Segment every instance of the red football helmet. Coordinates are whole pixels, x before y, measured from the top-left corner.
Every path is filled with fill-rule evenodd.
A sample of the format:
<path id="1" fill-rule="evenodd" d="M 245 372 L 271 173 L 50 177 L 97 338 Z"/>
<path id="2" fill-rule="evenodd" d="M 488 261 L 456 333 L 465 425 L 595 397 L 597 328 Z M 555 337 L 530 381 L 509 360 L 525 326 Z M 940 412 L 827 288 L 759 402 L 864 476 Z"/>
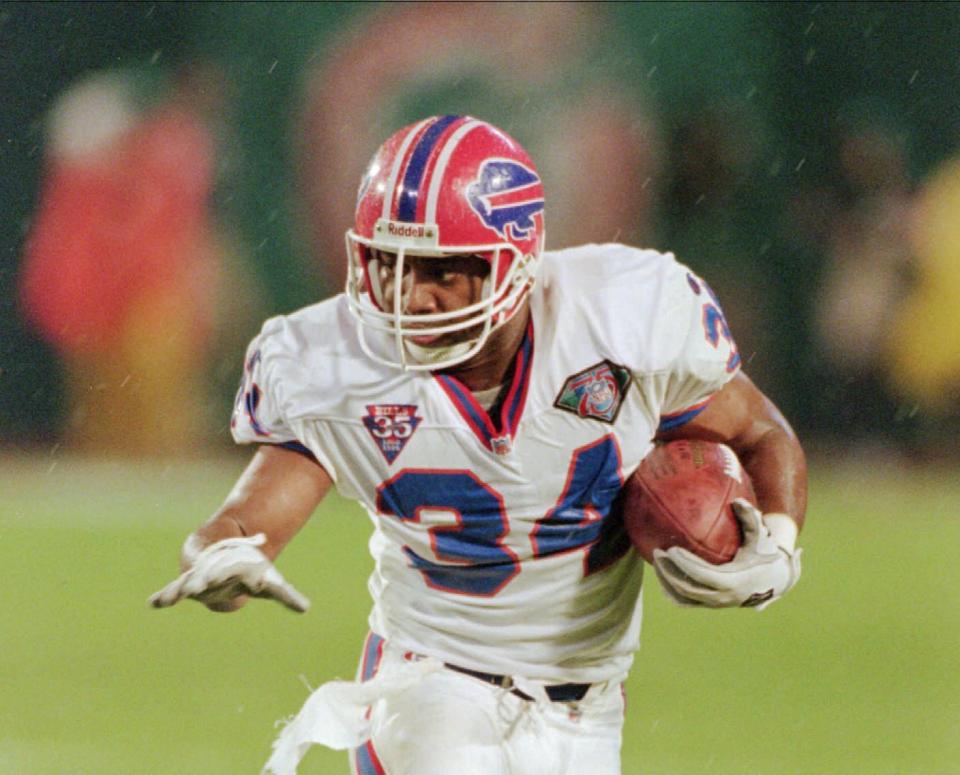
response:
<path id="1" fill-rule="evenodd" d="M 359 189 L 354 228 L 347 231 L 348 274 L 346 290 L 350 309 L 359 322 L 360 343 L 367 355 L 380 362 L 405 369 L 439 369 L 465 361 L 481 349 L 490 333 L 513 316 L 534 283 L 537 263 L 544 241 L 544 197 L 541 179 L 525 150 L 506 133 L 483 121 L 471 117 L 450 115 L 428 118 L 397 132 L 380 147 L 367 168 Z M 383 298 L 376 257 L 379 251 L 396 255 L 395 276 L 403 277 L 404 256 L 433 257 L 467 254 L 480 256 L 491 266 L 479 301 L 457 311 L 418 315 L 404 314 L 403 283 L 395 283 L 394 299 Z M 445 347 L 425 348 L 409 340 L 413 336 L 429 336 L 479 327 L 479 334 L 468 341 Z M 389 355 L 380 346 L 374 350 L 367 338 L 368 330 L 388 333 Z"/>

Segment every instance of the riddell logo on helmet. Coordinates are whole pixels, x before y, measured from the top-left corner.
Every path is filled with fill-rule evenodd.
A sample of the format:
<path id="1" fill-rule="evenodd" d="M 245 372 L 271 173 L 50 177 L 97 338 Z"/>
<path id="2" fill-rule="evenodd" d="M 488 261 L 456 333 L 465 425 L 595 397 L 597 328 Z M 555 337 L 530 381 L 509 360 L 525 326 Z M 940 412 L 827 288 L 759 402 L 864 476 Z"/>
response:
<path id="1" fill-rule="evenodd" d="M 439 230 L 435 224 L 413 223 L 383 219 L 379 219 L 374 226 L 374 237 L 392 242 L 426 248 L 431 248 L 437 245 Z"/>
<path id="2" fill-rule="evenodd" d="M 387 227 L 388 233 L 393 236 L 412 237 L 422 237 L 427 236 L 425 227 L 417 224 L 407 224 L 392 222 L 388 222 Z"/>

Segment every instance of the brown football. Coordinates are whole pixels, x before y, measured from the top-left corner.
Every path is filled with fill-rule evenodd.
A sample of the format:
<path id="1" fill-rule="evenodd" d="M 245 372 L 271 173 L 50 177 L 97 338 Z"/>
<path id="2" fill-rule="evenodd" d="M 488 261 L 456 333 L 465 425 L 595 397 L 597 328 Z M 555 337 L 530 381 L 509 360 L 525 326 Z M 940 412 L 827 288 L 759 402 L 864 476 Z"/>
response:
<path id="1" fill-rule="evenodd" d="M 684 547 L 709 562 L 716 564 L 730 561 L 742 542 L 742 534 L 730 503 L 737 498 L 745 498 L 756 506 L 756 498 L 750 479 L 733 451 L 721 444 L 695 440 L 681 440 L 656 445 L 625 484 L 620 496 L 626 529 L 634 546 L 646 561 L 652 562 L 654 549 L 666 549 L 672 546 Z"/>

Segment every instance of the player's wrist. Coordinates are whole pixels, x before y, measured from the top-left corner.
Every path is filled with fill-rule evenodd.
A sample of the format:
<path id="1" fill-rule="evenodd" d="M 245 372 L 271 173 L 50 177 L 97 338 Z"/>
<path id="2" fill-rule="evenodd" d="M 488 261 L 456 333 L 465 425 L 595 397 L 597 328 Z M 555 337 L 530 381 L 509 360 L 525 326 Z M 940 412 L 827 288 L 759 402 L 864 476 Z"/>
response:
<path id="1" fill-rule="evenodd" d="M 777 545 L 791 555 L 795 552 L 797 539 L 799 531 L 796 523 L 793 518 L 785 513 L 773 513 L 763 514 L 763 521 Z"/>

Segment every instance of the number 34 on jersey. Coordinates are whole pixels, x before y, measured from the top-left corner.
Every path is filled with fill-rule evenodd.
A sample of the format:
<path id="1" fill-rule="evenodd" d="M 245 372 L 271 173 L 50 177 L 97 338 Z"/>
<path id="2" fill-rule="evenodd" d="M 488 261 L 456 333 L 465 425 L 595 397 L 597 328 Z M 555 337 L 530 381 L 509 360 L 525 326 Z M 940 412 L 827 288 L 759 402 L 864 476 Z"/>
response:
<path id="1" fill-rule="evenodd" d="M 488 597 L 497 594 L 520 573 L 520 556 L 503 541 L 512 528 L 528 531 L 532 560 L 564 552 L 583 551 L 585 576 L 626 552 L 627 542 L 615 519 L 608 519 L 623 482 L 619 449 L 614 435 L 608 435 L 575 450 L 572 455 L 565 488 L 552 509 L 535 521 L 517 520 L 512 524 L 500 493 L 470 471 L 457 469 L 403 469 L 378 487 L 376 510 L 387 518 L 421 526 L 421 530 L 403 531 L 407 541 L 402 549 L 430 587 L 447 592 Z"/>

